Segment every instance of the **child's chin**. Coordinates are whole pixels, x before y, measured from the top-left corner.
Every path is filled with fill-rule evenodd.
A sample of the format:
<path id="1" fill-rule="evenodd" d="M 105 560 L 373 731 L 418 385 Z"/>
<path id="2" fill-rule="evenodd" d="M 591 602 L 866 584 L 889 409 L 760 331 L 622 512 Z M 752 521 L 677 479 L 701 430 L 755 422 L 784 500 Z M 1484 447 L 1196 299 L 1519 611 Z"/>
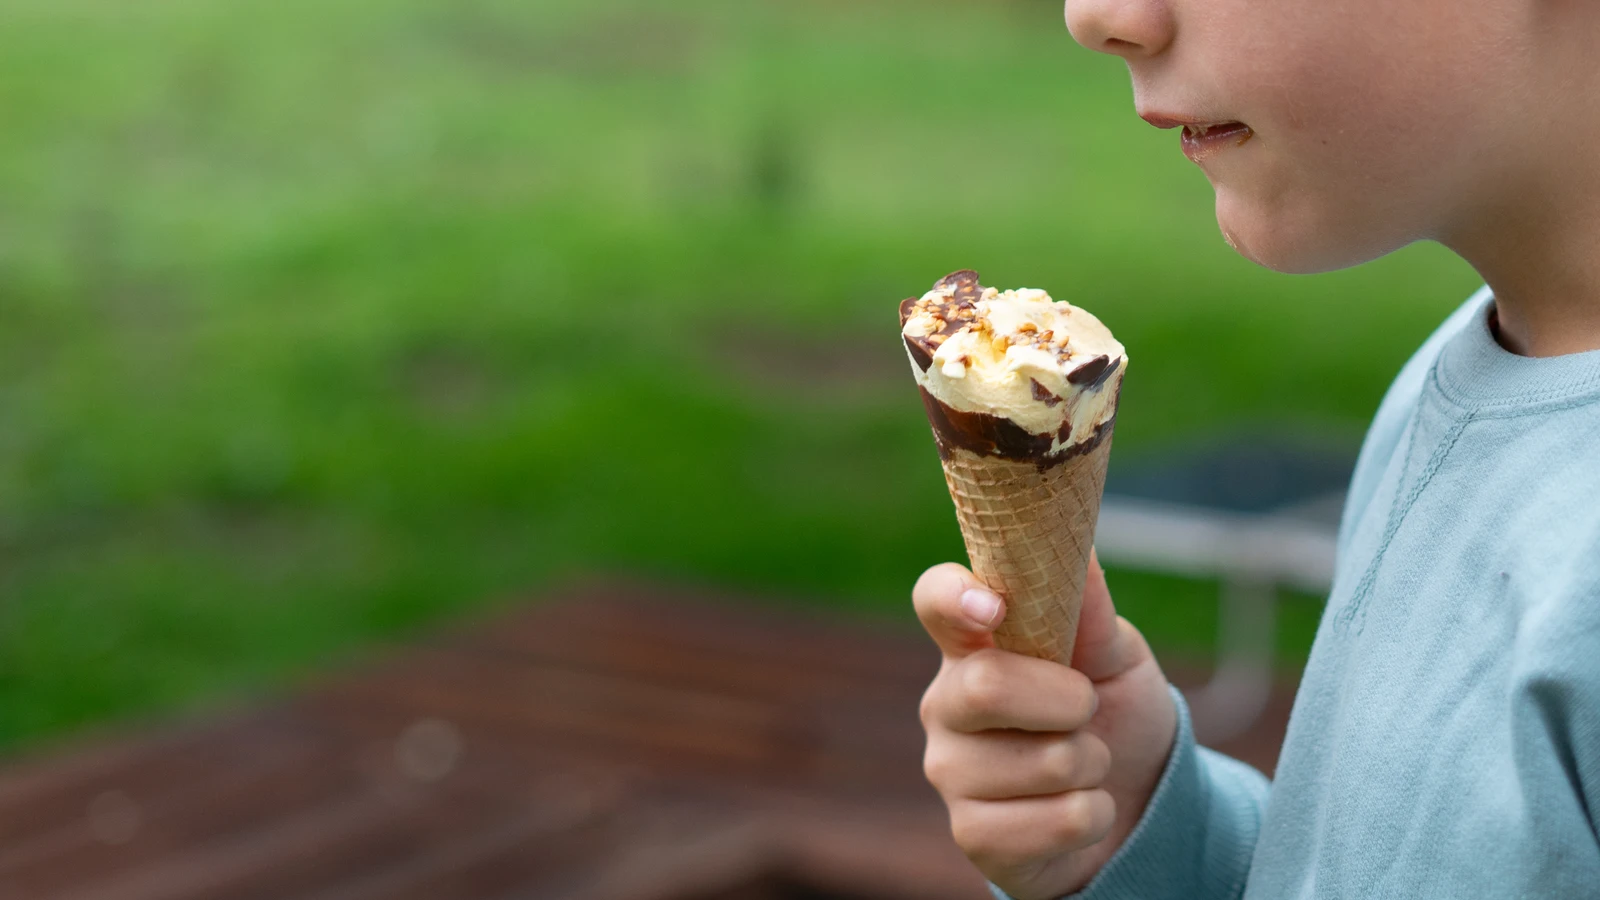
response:
<path id="1" fill-rule="evenodd" d="M 1216 209 L 1218 224 L 1225 241 L 1239 254 L 1261 266 L 1286 274 L 1312 274 L 1345 268 L 1366 262 L 1382 254 L 1338 239 L 1329 229 L 1316 227 L 1304 217 L 1263 215 L 1242 205 L 1231 204 L 1219 190 Z"/>
<path id="2" fill-rule="evenodd" d="M 1223 225 L 1222 236 L 1226 242 L 1243 257 L 1266 268 L 1285 274 L 1314 274 L 1356 264 L 1353 262 L 1341 262 L 1335 257 L 1295 243 L 1283 241 L 1281 235 L 1262 235 L 1258 237 L 1232 230 Z"/>

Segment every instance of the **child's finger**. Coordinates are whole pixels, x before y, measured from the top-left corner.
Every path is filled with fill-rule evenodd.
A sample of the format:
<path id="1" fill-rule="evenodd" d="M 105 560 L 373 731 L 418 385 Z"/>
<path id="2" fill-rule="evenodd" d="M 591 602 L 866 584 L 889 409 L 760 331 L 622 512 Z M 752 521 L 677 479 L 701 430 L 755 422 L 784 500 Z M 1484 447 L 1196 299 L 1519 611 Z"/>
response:
<path id="1" fill-rule="evenodd" d="M 983 649 L 964 658 L 948 660 L 923 699 L 924 721 L 957 732 L 978 732 L 994 729 L 1014 729 L 1036 732 L 1070 732 L 1088 725 L 1097 710 L 1098 698 L 1091 681 L 1081 673 L 1053 662 L 992 649 Z"/>
<path id="2" fill-rule="evenodd" d="M 1002 599 L 983 585 L 965 568 L 952 562 L 929 568 L 918 580 L 913 589 L 913 601 L 919 620 L 941 650 L 948 658 L 960 658 L 993 645 L 991 631 L 1004 617 L 1005 607 Z"/>
<path id="3" fill-rule="evenodd" d="M 1026 797 L 997 801 L 975 800 L 958 801 L 950 806 L 952 832 L 957 844 L 989 879 L 997 882 L 1017 870 L 1035 868 L 1041 861 L 1092 845 L 1108 835 L 1115 821 L 1115 804 L 1109 793 L 1098 788 L 1037 797 Z"/>
<path id="4" fill-rule="evenodd" d="M 1000 730 L 974 734 L 946 733 L 930 740 L 924 758 L 925 777 L 947 797 L 994 800 L 1047 795 L 1100 787 L 1109 773 L 1111 762 L 1110 750 L 1099 737 L 1084 730 L 1069 734 L 1044 734 Z"/>
<path id="5" fill-rule="evenodd" d="M 1097 556 L 1092 551 L 1090 560 L 1072 663 L 1072 667 L 1098 682 L 1125 672 L 1143 657 L 1144 645 L 1136 630 L 1122 622 L 1116 612 Z"/>

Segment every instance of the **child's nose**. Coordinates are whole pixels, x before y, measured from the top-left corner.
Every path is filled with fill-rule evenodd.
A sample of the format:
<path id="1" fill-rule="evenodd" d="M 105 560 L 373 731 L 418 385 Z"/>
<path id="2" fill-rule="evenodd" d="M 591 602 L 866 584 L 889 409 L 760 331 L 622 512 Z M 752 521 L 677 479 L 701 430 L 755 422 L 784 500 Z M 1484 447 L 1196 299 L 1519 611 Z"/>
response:
<path id="1" fill-rule="evenodd" d="M 1089 49 L 1119 56 L 1129 61 L 1156 56 L 1167 48 L 1174 38 L 1175 24 L 1168 0 L 1064 0 L 1064 14 L 1069 31 L 1078 42 Z"/>

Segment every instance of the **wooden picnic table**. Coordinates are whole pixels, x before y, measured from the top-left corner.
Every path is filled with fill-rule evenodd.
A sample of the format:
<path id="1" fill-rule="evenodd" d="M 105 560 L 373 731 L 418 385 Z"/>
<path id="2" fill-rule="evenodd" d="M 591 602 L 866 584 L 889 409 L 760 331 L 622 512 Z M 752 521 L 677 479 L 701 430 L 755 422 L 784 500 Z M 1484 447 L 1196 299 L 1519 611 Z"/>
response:
<path id="1" fill-rule="evenodd" d="M 703 592 L 608 583 L 572 588 L 562 595 L 323 676 L 284 701 L 247 711 L 91 742 L 0 764 L 0 897 L 4 900 L 511 900 L 516 897 L 583 900 L 982 900 L 984 884 L 950 841 L 942 806 L 921 776 L 917 699 L 938 665 L 935 651 L 911 629 L 833 621 Z M 1270 769 L 1287 710 L 1286 695 L 1257 732 L 1225 748 Z"/>

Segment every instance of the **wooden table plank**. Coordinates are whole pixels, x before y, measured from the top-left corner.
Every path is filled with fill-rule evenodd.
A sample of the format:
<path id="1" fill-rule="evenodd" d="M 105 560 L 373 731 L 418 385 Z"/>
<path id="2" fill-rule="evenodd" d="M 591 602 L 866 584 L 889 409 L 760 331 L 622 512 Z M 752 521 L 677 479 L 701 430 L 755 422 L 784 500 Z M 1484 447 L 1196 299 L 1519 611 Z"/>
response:
<path id="1" fill-rule="evenodd" d="M 184 723 L 169 733 L 146 735 L 85 747 L 61 756 L 23 760 L 0 769 L 0 809 L 27 811 L 27 815 L 0 816 L 0 867 L 12 853 L 25 853 L 32 840 L 58 830 L 82 827 L 93 800 L 109 791 L 122 792 L 147 808 L 159 808 L 168 802 L 183 802 L 181 797 L 208 789 L 204 779 L 213 774 L 275 765 L 280 759 L 302 753 L 315 744 L 318 736 L 305 733 L 300 726 L 269 710 L 205 725 Z"/>
<path id="2" fill-rule="evenodd" d="M 728 900 L 824 893 L 867 900 L 983 900 L 981 881 L 949 839 L 942 805 L 921 776 L 918 701 L 939 660 L 907 616 L 905 626 L 829 620 L 673 589 L 609 582 L 564 589 L 560 602 L 528 607 L 449 631 L 380 659 L 330 672 L 279 704 L 214 722 L 95 744 L 59 756 L 11 762 L 0 777 L 0 900 Z M 1269 717 L 1267 730 L 1229 748 L 1255 761 L 1275 755 L 1282 724 Z M 112 834 L 90 812 L 98 803 L 123 820 Z"/>
<path id="3" fill-rule="evenodd" d="M 903 678 L 907 670 L 924 671 L 939 658 L 918 629 L 907 596 L 904 620 L 844 616 L 803 607 L 784 608 L 750 598 L 686 588 L 670 588 L 622 582 L 585 585 L 556 593 L 550 605 L 500 619 L 490 628 L 472 629 L 481 638 L 513 644 L 553 632 L 573 641 L 600 641 L 655 635 L 671 645 L 723 657 L 750 656 L 778 666 L 790 665 L 840 671 L 867 681 Z"/>
<path id="4" fill-rule="evenodd" d="M 30 895 L 44 896 L 101 876 L 108 876 L 215 841 L 223 840 L 264 827 L 334 796 L 359 790 L 359 777 L 336 751 L 325 749 L 272 759 L 268 764 L 195 766 L 189 780 L 167 790 L 159 802 L 141 803 L 137 793 L 128 796 L 130 819 L 121 833 L 107 835 L 104 828 L 96 829 L 86 814 L 69 826 L 55 828 L 0 856 L 0 876 L 24 887 Z"/>
<path id="5" fill-rule="evenodd" d="M 599 671 L 573 669 L 430 648 L 409 655 L 403 665 L 329 684 L 308 700 L 332 721 L 360 720 L 376 710 L 444 718 L 473 733 L 503 743 L 530 742 L 582 752 L 611 753 L 646 763 L 695 768 L 713 766 L 754 777 L 807 778 L 822 772 L 920 784 L 920 766 L 906 767 L 905 759 L 920 759 L 921 731 L 915 719 L 916 693 L 901 692 L 889 704 L 859 697 L 831 705 L 786 703 L 703 689 L 685 689 Z"/>

